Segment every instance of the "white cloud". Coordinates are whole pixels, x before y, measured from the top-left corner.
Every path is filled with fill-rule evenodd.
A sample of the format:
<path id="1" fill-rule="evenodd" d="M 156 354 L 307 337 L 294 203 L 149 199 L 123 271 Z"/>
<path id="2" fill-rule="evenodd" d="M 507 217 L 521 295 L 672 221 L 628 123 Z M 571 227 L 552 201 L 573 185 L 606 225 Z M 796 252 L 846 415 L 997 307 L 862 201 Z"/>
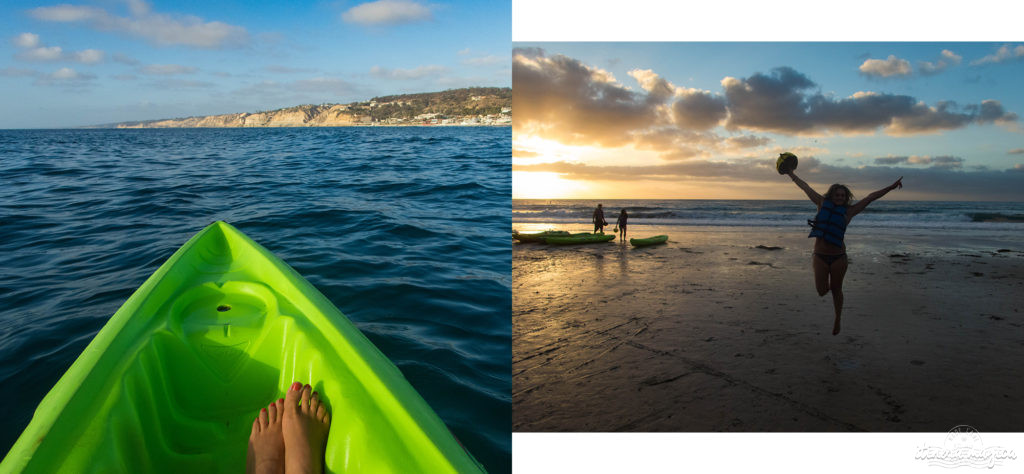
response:
<path id="1" fill-rule="evenodd" d="M 17 46 L 21 48 L 33 48 L 39 46 L 39 36 L 35 34 L 25 32 L 27 33 L 22 33 L 13 39 L 13 43 Z"/>
<path id="2" fill-rule="evenodd" d="M 59 69 L 48 75 L 38 77 L 35 83 L 39 85 L 52 85 L 81 86 L 85 85 L 90 81 L 97 77 L 89 73 L 82 73 L 67 67 Z"/>
<path id="3" fill-rule="evenodd" d="M 887 59 L 883 60 L 875 59 L 867 59 L 859 68 L 860 72 L 867 76 L 887 77 L 900 76 L 907 76 L 911 74 L 911 67 L 909 61 L 898 58 L 894 55 L 890 55 Z"/>
<path id="4" fill-rule="evenodd" d="M 433 16 L 430 7 L 421 4 L 413 1 L 403 0 L 378 0 L 378 1 L 366 3 L 353 7 L 342 14 L 342 19 L 347 22 L 368 25 L 390 25 L 432 20 Z"/>
<path id="5" fill-rule="evenodd" d="M 385 79 L 402 80 L 419 79 L 432 76 L 437 76 L 447 71 L 445 67 L 437 65 L 428 65 L 419 67 L 412 69 L 395 69 L 385 68 L 378 66 L 373 66 L 370 71 L 371 75 L 380 78 Z"/>
<path id="6" fill-rule="evenodd" d="M 639 93 L 616 81 L 611 73 L 563 55 L 549 55 L 541 48 L 515 48 L 513 52 L 512 70 L 513 84 L 513 99 L 516 116 L 514 126 L 517 132 L 538 133 L 546 138 L 572 144 L 597 144 L 607 146 L 620 146 L 633 143 L 638 135 L 647 133 L 659 122 L 664 94 Z M 632 71 L 631 76 L 639 82 L 651 85 L 653 89 L 662 90 L 653 74 L 646 71 Z M 645 136 L 642 141 L 675 144 L 675 134 L 666 138 L 655 132 L 652 138 Z"/>
<path id="7" fill-rule="evenodd" d="M 112 31 L 146 39 L 159 45 L 181 45 L 202 48 L 218 48 L 243 45 L 248 42 L 248 33 L 245 28 L 216 21 L 207 22 L 198 17 L 189 15 L 170 15 L 151 12 L 148 4 L 142 0 L 128 0 L 131 17 L 122 17 L 113 15 L 102 9 L 93 7 L 65 4 L 28 10 L 30 15 L 39 20 L 64 23 L 79 22 L 87 23 L 90 27 L 102 31 Z"/>
<path id="8" fill-rule="evenodd" d="M 129 8 L 134 16 L 142 16 L 150 13 L 151 7 L 145 0 L 127 0 Z"/>
<path id="9" fill-rule="evenodd" d="M 935 74 L 940 72 L 952 65 L 958 65 L 962 62 L 962 57 L 949 50 L 943 50 L 941 53 L 941 58 L 935 62 L 923 61 L 919 61 L 919 71 L 923 74 Z"/>
<path id="10" fill-rule="evenodd" d="M 653 96 L 655 101 L 662 101 L 678 93 L 682 93 L 675 85 L 661 77 L 649 69 L 644 70 L 634 69 L 627 72 L 627 74 L 634 78 L 640 84 L 641 88 Z"/>
<path id="11" fill-rule="evenodd" d="M 46 47 L 41 46 L 25 50 L 18 54 L 18 58 L 31 61 L 54 61 L 62 59 L 63 55 L 62 48 L 58 46 Z"/>
<path id="12" fill-rule="evenodd" d="M 925 156 L 913 155 L 911 156 L 891 156 L 875 158 L 875 165 L 889 166 L 902 164 L 919 165 L 931 165 L 932 168 L 947 169 L 959 169 L 963 168 L 964 159 L 960 157 L 946 155 L 944 156 Z"/>
<path id="13" fill-rule="evenodd" d="M 971 62 L 971 65 L 978 65 L 990 63 L 998 63 L 1013 59 L 1018 59 L 1024 57 L 1024 45 L 1018 45 L 1012 48 L 1008 45 L 1003 45 L 994 54 L 988 55 L 980 59 Z"/>
<path id="14" fill-rule="evenodd" d="M 165 15 L 153 14 L 140 19 L 118 19 L 117 29 L 136 36 L 142 37 L 161 45 L 181 45 L 213 49 L 217 48 L 239 46 L 248 42 L 248 34 L 245 28 L 220 22 L 203 22 L 201 18 L 189 16 L 178 19 Z"/>
<path id="15" fill-rule="evenodd" d="M 30 15 L 39 20 L 57 22 L 74 22 L 96 20 L 109 16 L 104 10 L 93 7 L 63 4 L 52 7 L 39 7 L 29 11 Z"/>
<path id="16" fill-rule="evenodd" d="M 78 73 L 72 69 L 64 67 L 54 72 L 51 76 L 52 78 L 65 80 L 68 79 L 75 79 L 80 77 Z"/>
<path id="17" fill-rule="evenodd" d="M 122 53 L 114 53 L 112 59 L 116 62 L 120 63 L 134 66 L 140 63 L 138 60 L 127 55 Z"/>
<path id="18" fill-rule="evenodd" d="M 73 53 L 74 60 L 84 64 L 95 64 L 101 62 L 104 57 L 104 53 L 101 51 L 93 49 L 89 49 Z"/>
<path id="19" fill-rule="evenodd" d="M 101 62 L 105 54 L 101 51 L 93 49 L 88 49 L 76 52 L 65 53 L 61 47 L 57 46 L 46 46 L 42 44 L 38 35 L 30 33 L 23 33 L 14 38 L 13 43 L 23 49 L 15 56 L 19 59 L 29 61 L 76 61 L 85 64 L 95 64 Z"/>
<path id="20" fill-rule="evenodd" d="M 198 69 L 194 67 L 172 64 L 150 64 L 152 65 L 147 65 L 139 69 L 140 72 L 144 74 L 155 75 L 170 75 L 187 74 L 195 72 Z"/>

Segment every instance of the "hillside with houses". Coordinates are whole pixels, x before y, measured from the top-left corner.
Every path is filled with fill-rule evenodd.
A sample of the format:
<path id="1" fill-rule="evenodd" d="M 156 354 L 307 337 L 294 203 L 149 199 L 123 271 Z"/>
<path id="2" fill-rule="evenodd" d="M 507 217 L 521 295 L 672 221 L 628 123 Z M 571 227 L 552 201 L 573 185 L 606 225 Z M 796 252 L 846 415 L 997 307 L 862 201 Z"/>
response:
<path id="1" fill-rule="evenodd" d="M 475 87 L 436 92 L 385 96 L 373 98 L 367 101 L 339 104 L 302 105 L 269 111 L 246 112 L 229 114 L 119 123 L 113 124 L 113 128 L 209 128 L 232 127 L 320 127 L 345 126 L 511 126 L 511 88 L 479 88 Z"/>

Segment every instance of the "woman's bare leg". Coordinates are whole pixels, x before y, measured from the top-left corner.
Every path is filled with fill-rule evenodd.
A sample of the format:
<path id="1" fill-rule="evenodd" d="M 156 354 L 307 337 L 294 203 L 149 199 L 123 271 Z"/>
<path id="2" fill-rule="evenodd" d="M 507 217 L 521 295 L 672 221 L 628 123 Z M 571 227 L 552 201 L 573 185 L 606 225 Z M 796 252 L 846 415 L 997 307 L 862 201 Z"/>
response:
<path id="1" fill-rule="evenodd" d="M 837 335 L 840 331 L 840 321 L 843 305 L 843 296 L 842 285 L 848 265 L 847 257 L 845 256 L 833 262 L 830 268 L 829 278 L 831 291 L 832 291 L 835 315 L 833 335 Z"/>
<path id="2" fill-rule="evenodd" d="M 282 428 L 285 451 L 285 473 L 290 474 L 308 473 L 317 474 L 324 472 L 325 449 L 330 423 L 330 416 L 326 408 L 320 401 L 317 393 L 312 391 L 311 386 L 295 382 L 289 389 L 284 400 Z"/>
<path id="3" fill-rule="evenodd" d="M 248 445 L 246 474 L 281 474 L 285 472 L 285 448 L 282 432 L 282 420 L 284 400 L 280 399 L 261 410 L 253 425 Z"/>
<path id="4" fill-rule="evenodd" d="M 828 293 L 830 289 L 829 284 L 829 277 L 830 272 L 829 265 L 824 262 L 820 257 L 812 254 L 812 266 L 814 274 L 815 285 L 819 296 L 823 296 Z"/>

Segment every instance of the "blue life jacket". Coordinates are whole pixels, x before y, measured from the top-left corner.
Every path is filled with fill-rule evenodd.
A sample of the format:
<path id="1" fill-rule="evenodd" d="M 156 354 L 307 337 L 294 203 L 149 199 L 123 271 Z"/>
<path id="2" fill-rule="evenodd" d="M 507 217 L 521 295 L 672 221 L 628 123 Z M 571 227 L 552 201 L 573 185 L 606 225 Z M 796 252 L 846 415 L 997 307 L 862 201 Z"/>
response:
<path id="1" fill-rule="evenodd" d="M 846 226 L 846 216 L 847 206 L 835 206 L 830 200 L 824 200 L 815 218 L 807 221 L 812 228 L 808 237 L 822 237 L 827 242 L 842 247 Z"/>

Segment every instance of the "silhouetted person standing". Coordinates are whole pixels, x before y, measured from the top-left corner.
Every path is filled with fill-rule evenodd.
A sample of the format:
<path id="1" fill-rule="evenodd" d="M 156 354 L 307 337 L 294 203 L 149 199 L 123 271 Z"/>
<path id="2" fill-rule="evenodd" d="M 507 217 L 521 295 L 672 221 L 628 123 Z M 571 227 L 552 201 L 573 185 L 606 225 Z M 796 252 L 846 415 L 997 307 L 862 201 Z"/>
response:
<path id="1" fill-rule="evenodd" d="M 603 233 L 603 227 L 608 224 L 604 217 L 603 209 L 602 204 L 598 204 L 598 205 L 593 214 L 593 221 L 595 226 L 594 233 Z"/>

